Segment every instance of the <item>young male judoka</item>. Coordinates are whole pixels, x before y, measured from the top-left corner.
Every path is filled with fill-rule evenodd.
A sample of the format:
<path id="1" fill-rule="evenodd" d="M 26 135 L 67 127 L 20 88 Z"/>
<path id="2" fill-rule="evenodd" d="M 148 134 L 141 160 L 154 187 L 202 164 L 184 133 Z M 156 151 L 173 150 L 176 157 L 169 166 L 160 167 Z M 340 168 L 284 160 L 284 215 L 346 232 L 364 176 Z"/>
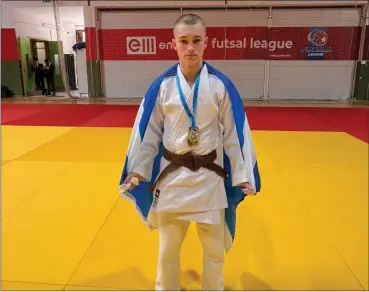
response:
<path id="1" fill-rule="evenodd" d="M 233 83 L 222 73 L 203 61 L 203 53 L 207 46 L 206 28 L 202 19 L 198 15 L 188 14 L 179 18 L 175 24 L 173 46 L 178 54 L 179 62 L 167 70 L 152 83 L 143 100 L 136 118 L 120 183 L 121 193 L 134 200 L 138 210 L 151 229 L 158 228 L 160 242 L 156 286 L 156 290 L 180 290 L 180 250 L 191 221 L 196 222 L 198 234 L 203 248 L 203 273 L 202 290 L 223 290 L 223 275 L 224 251 L 231 247 L 235 231 L 235 216 L 237 204 L 248 194 L 254 194 L 260 190 L 260 179 L 249 127 L 241 99 Z"/>

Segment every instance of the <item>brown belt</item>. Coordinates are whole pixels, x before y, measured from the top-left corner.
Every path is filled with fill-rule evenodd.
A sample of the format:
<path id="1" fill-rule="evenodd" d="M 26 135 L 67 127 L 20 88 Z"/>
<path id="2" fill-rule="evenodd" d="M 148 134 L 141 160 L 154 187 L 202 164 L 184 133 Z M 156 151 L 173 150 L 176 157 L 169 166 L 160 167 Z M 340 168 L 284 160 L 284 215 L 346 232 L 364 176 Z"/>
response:
<path id="1" fill-rule="evenodd" d="M 203 167 L 213 171 L 217 173 L 217 174 L 225 179 L 227 178 L 227 174 L 225 170 L 220 166 L 213 161 L 218 157 L 215 149 L 210 153 L 206 155 L 194 155 L 191 153 L 187 153 L 183 155 L 179 155 L 171 152 L 164 148 L 163 157 L 170 162 L 159 175 L 159 176 L 151 187 L 149 191 L 153 192 L 159 180 L 164 178 L 167 174 L 177 169 L 182 166 L 186 167 L 190 170 L 195 171 Z"/>

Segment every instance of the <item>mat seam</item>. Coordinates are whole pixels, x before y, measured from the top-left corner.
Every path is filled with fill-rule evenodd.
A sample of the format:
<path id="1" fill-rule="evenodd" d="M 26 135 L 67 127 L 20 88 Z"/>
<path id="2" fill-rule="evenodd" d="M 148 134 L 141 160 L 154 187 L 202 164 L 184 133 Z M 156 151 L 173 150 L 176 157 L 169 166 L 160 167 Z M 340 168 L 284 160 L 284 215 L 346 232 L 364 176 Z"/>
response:
<path id="1" fill-rule="evenodd" d="M 338 255 L 341 260 L 348 269 L 353 277 L 359 285 L 363 290 L 363 291 L 367 291 L 365 289 L 358 278 L 357 278 L 355 274 L 345 260 L 336 247 L 333 240 L 328 236 L 322 236 L 322 238 L 328 241 L 328 242 L 333 248 Z M 320 222 L 316 220 L 315 216 L 310 213 L 308 208 L 307 210 L 307 213 L 309 217 L 313 218 L 314 221 L 313 222 Z M 304 206 L 306 206 L 302 199 L 297 194 L 297 196 Z M 319 226 L 315 223 L 314 224 L 314 226 L 319 230 L 320 230 Z M 324 233 L 318 232 L 322 234 Z"/>
<path id="2" fill-rule="evenodd" d="M 116 207 L 120 199 L 120 196 L 118 196 L 112 208 L 103 222 L 95 235 L 91 242 L 87 248 L 85 252 L 82 256 L 76 267 L 69 278 L 62 290 L 64 290 L 68 287 L 66 286 L 78 286 L 76 285 L 71 285 L 70 282 L 86 256 L 91 248 L 96 239 L 100 233 L 102 229 L 111 215 L 113 211 Z"/>
<path id="3" fill-rule="evenodd" d="M 42 189 L 50 184 L 50 180 L 48 180 L 48 182 L 44 184 L 41 185 L 40 188 L 33 193 L 28 197 L 21 203 L 14 208 L 9 214 L 4 217 L 2 217 L 2 221 L 3 220 L 7 218 L 11 215 L 19 208 L 32 198 L 36 196 Z M 57 174 L 54 178 L 57 176 L 61 175 L 76 163 L 74 162 L 70 162 L 71 164 L 69 165 L 64 169 L 57 173 Z"/>

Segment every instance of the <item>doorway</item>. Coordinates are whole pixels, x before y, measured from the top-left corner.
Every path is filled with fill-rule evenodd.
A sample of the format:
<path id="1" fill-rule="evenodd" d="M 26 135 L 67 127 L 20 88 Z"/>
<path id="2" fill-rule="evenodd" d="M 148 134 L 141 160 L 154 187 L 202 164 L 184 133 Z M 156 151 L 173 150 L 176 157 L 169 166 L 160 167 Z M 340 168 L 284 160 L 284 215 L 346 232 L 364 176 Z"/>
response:
<path id="1" fill-rule="evenodd" d="M 39 63 L 45 65 L 44 62 L 45 59 L 48 58 L 49 54 L 49 50 L 48 41 L 41 40 L 35 39 L 30 39 L 31 46 L 33 59 L 37 59 Z"/>

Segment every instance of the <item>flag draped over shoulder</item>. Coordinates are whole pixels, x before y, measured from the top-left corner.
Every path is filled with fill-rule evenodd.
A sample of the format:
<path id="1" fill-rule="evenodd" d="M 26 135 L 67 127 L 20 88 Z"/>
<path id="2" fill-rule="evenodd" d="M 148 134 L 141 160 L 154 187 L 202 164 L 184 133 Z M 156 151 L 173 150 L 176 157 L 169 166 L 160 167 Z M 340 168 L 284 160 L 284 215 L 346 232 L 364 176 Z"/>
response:
<path id="1" fill-rule="evenodd" d="M 208 69 L 208 73 L 216 75 L 223 83 L 229 95 L 239 140 L 239 144 L 247 167 L 250 171 L 248 175 L 251 179 L 250 184 L 258 193 L 261 188 L 261 183 L 256 156 L 252 140 L 251 133 L 247 118 L 240 95 L 238 91 L 230 79 L 223 73 L 204 62 Z M 120 181 L 120 186 L 123 184 L 125 179 L 129 174 L 136 159 L 140 159 L 138 153 L 141 143 L 145 136 L 145 131 L 153 111 L 162 81 L 169 76 L 176 76 L 178 63 L 168 69 L 153 82 L 147 91 L 141 104 L 134 124 Z M 152 174 L 150 182 L 142 182 L 131 191 L 121 192 L 123 196 L 133 201 L 142 218 L 150 229 L 155 229 L 156 225 L 152 215 L 151 209 L 153 198 L 153 194 L 149 191 L 150 187 L 154 182 L 160 171 L 160 163 L 163 151 L 163 144 L 161 143 L 156 157 L 153 162 Z M 226 234 L 226 249 L 228 250 L 231 246 L 235 236 L 236 218 L 236 209 L 238 205 L 244 198 L 244 194 L 239 187 L 233 187 L 232 183 L 231 168 L 229 159 L 224 151 L 224 169 L 228 173 L 228 177 L 225 181 L 225 186 L 228 203 L 228 207 L 225 211 L 225 218 L 227 231 Z"/>

